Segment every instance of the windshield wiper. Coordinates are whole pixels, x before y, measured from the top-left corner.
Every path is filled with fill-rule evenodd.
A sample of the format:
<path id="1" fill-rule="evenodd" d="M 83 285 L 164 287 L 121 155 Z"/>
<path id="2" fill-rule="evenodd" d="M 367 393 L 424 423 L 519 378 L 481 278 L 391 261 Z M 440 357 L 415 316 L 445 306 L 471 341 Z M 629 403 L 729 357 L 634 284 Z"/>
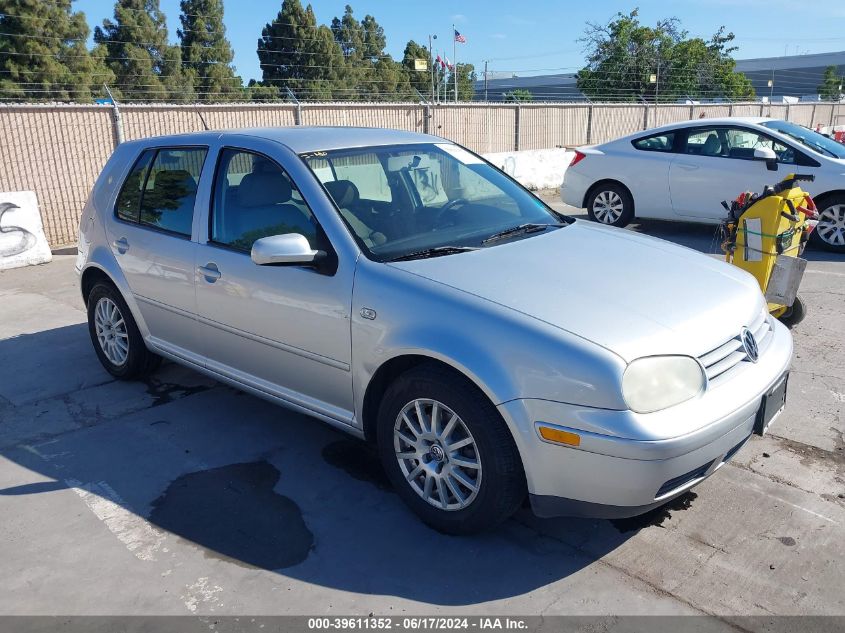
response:
<path id="1" fill-rule="evenodd" d="M 388 260 L 391 262 L 403 261 L 428 258 L 478 250 L 478 247 L 462 246 L 439 246 L 402 255 Z"/>
<path id="2" fill-rule="evenodd" d="M 524 223 L 493 234 L 480 243 L 486 244 L 519 234 L 524 234 L 543 231 L 550 227 L 567 226 L 563 223 Z"/>

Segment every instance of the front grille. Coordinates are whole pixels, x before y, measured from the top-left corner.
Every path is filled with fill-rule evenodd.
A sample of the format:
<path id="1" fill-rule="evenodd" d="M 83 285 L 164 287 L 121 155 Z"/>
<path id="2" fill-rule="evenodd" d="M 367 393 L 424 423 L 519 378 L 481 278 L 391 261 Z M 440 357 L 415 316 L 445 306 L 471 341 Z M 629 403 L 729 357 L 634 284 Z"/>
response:
<path id="1" fill-rule="evenodd" d="M 708 380 L 712 384 L 714 380 L 725 376 L 743 362 L 752 362 L 748 358 L 742 343 L 739 332 L 734 337 L 698 358 L 704 367 Z M 748 328 L 753 335 L 758 345 L 758 355 L 761 357 L 771 342 L 772 328 L 769 313 L 765 309 Z"/>

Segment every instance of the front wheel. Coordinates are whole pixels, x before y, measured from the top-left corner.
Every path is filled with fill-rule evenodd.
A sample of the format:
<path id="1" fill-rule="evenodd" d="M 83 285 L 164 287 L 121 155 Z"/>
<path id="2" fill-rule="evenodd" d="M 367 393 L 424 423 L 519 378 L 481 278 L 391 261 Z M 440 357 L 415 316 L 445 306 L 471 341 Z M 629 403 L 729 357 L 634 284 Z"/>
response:
<path id="1" fill-rule="evenodd" d="M 633 199 L 627 189 L 616 183 L 605 183 L 594 188 L 588 197 L 587 204 L 588 216 L 594 221 L 611 226 L 620 227 L 626 226 L 634 217 Z"/>
<path id="2" fill-rule="evenodd" d="M 462 376 L 436 365 L 423 365 L 401 375 L 387 390 L 380 405 L 377 434 L 380 459 L 389 478 L 400 497 L 425 523 L 439 531 L 450 534 L 472 534 L 495 526 L 513 514 L 525 497 L 525 479 L 519 455 L 509 430 L 496 409 L 478 389 Z"/>
<path id="3" fill-rule="evenodd" d="M 818 223 L 810 238 L 817 246 L 833 252 L 845 253 L 845 195 L 839 194 L 824 198 L 823 202 L 818 203 Z"/>

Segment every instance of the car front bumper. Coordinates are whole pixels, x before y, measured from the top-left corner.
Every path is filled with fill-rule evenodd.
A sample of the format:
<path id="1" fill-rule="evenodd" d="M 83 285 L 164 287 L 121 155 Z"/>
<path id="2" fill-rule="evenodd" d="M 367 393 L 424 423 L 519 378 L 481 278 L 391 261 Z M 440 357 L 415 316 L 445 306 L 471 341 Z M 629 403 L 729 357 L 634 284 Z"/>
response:
<path id="1" fill-rule="evenodd" d="M 662 412 L 661 416 L 676 414 L 694 422 L 685 426 L 694 430 L 675 437 L 630 437 L 613 435 L 614 429 L 648 428 L 648 417 L 628 411 L 598 410 L 541 400 L 519 399 L 499 405 L 499 410 L 512 429 L 523 461 L 532 507 L 538 516 L 583 516 L 605 518 L 635 516 L 663 504 L 709 477 L 733 456 L 751 436 L 763 396 L 779 381 L 791 364 L 792 340 L 788 330 L 779 323 L 774 329 L 774 340 L 756 365 L 750 363 L 736 374 L 698 399 Z M 544 441 L 537 432 L 537 422 L 576 434 L 581 438 L 578 448 Z"/>

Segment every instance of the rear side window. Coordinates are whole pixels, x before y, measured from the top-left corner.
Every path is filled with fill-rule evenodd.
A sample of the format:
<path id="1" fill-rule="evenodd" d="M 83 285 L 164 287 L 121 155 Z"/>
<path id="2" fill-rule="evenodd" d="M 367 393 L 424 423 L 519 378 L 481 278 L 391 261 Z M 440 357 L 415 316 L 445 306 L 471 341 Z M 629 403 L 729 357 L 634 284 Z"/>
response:
<path id="1" fill-rule="evenodd" d="M 150 165 L 155 155 L 155 150 L 144 151 L 136 162 L 123 185 L 117 200 L 115 212 L 118 217 L 123 220 L 137 223 L 139 219 L 141 199 L 141 195 Z"/>
<path id="2" fill-rule="evenodd" d="M 632 145 L 637 149 L 647 151 L 654 151 L 671 152 L 674 146 L 675 132 L 660 134 L 634 140 Z"/>
<path id="3" fill-rule="evenodd" d="M 117 201 L 116 213 L 119 218 L 187 237 L 191 235 L 194 207 L 199 179 L 207 152 L 207 148 L 168 148 L 156 150 L 147 150 L 139 158 L 126 180 Z"/>

